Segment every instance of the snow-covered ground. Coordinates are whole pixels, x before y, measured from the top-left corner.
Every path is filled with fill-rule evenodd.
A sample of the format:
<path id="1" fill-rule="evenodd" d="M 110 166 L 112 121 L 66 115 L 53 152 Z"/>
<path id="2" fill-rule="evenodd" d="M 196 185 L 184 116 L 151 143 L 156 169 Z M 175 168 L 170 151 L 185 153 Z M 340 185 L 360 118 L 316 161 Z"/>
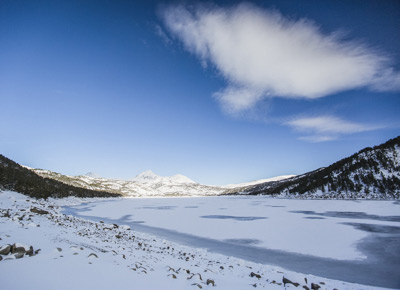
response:
<path id="1" fill-rule="evenodd" d="M 354 204 L 346 209 L 345 204 L 318 204 L 311 200 L 308 207 L 289 200 L 250 198 L 189 198 L 159 199 L 118 199 L 93 201 L 71 198 L 59 200 L 38 201 L 14 192 L 0 192 L 0 248 L 7 244 L 20 243 L 40 250 L 37 255 L 15 259 L 13 255 L 2 256 L 0 264 L 1 289 L 155 289 L 251 289 L 255 287 L 269 289 L 316 289 L 318 285 L 322 289 L 381 289 L 376 287 L 348 283 L 289 271 L 277 266 L 271 266 L 211 252 L 204 248 L 182 245 L 152 234 L 139 232 L 134 229 L 140 225 L 163 228 L 202 237 L 211 237 L 232 244 L 254 243 L 260 248 L 280 245 L 277 241 L 268 242 L 268 236 L 289 234 L 280 238 L 283 244 L 281 250 L 290 244 L 283 242 L 295 237 L 291 244 L 301 244 L 294 251 L 325 257 L 321 250 L 312 251 L 312 246 L 306 246 L 299 240 L 309 235 L 325 235 L 324 227 L 330 227 L 340 235 L 349 235 L 338 239 L 348 257 L 336 248 L 340 253 L 328 255 L 340 259 L 364 259 L 365 255 L 350 244 L 366 236 L 365 231 L 355 229 L 356 224 L 365 223 L 381 226 L 398 226 L 399 222 L 393 220 L 400 205 L 377 201 L 373 206 L 363 202 L 355 204 L 357 211 L 369 214 L 360 219 L 327 216 L 322 214 L 329 211 L 354 211 Z M 62 205 L 75 205 L 76 214 L 102 217 L 105 222 L 87 220 L 62 213 Z M 279 227 L 271 225 L 281 216 L 282 222 Z M 351 222 L 355 225 L 339 225 L 339 221 Z M 312 227 L 315 231 L 301 234 L 308 227 Z M 325 243 L 328 239 L 324 238 L 314 245 Z M 116 226 L 106 221 L 117 220 Z M 393 277 L 392 286 L 399 277 Z M 313 211 L 305 213 L 292 211 Z M 253 219 L 261 216 L 267 219 Z M 278 231 L 283 227 L 287 231 Z M 125 225 L 130 224 L 132 229 Z"/>

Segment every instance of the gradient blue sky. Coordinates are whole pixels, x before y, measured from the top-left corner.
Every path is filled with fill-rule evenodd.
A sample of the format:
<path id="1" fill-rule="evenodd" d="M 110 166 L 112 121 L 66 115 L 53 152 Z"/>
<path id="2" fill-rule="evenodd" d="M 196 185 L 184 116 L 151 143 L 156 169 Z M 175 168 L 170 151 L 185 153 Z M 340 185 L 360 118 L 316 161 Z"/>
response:
<path id="1" fill-rule="evenodd" d="M 22 164 L 76 176 L 91 171 L 105 177 L 128 179 L 149 168 L 159 175 L 183 174 L 200 183 L 211 184 L 235 183 L 286 174 L 300 174 L 332 163 L 365 147 L 379 144 L 400 134 L 400 1 L 258 1 L 244 5 L 237 1 L 217 1 L 199 5 L 188 5 L 183 2 L 132 1 L 15 1 L 1 0 L 0 9 L 0 153 Z M 324 45 L 315 47 L 302 54 L 303 46 L 307 48 L 310 43 L 301 39 L 297 42 L 289 37 L 288 54 L 269 67 L 271 61 L 259 41 L 265 36 L 269 47 L 279 47 L 281 36 L 287 33 L 288 26 L 297 29 L 296 36 L 311 31 L 319 44 L 329 38 L 334 44 L 327 52 L 319 53 Z M 343 75 L 334 70 L 320 81 L 310 82 L 309 73 L 329 70 L 337 61 L 325 63 L 325 58 L 338 54 L 345 67 L 344 79 L 332 84 L 332 78 Z M 243 27 L 240 13 L 272 19 L 266 22 L 248 23 L 250 34 L 243 37 L 234 28 Z M 258 57 L 253 55 L 256 64 L 246 63 L 246 48 L 254 49 L 257 45 L 263 67 L 257 67 Z M 212 38 L 214 31 L 237 36 L 237 43 Z M 210 15 L 224 15 L 208 30 L 200 24 Z M 357 79 L 364 71 L 363 63 L 371 63 L 371 76 Z M 355 67 L 360 70 L 352 76 L 359 85 L 351 88 L 352 79 L 345 74 Z M 255 86 L 252 78 L 246 76 L 259 69 L 260 80 Z M 276 35 L 266 35 L 268 22 L 275 26 Z M 300 65 L 299 74 L 290 75 Z M 256 34 L 252 28 L 261 25 Z M 351 62 L 361 60 L 358 67 Z M 241 89 L 251 93 L 242 95 Z"/>

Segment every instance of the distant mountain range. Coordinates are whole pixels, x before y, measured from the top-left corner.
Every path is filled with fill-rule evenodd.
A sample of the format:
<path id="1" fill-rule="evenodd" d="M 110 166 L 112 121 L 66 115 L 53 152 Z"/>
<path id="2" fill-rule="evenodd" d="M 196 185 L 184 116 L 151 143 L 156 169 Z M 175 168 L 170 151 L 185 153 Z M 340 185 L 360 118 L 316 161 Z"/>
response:
<path id="1" fill-rule="evenodd" d="M 279 181 L 262 183 L 256 185 L 232 189 L 226 194 L 259 195 L 294 196 L 308 198 L 357 198 L 380 199 L 400 199 L 400 136 L 372 148 L 368 147 L 349 157 L 343 159 L 327 167 L 318 169 L 308 173 Z"/>
<path id="2" fill-rule="evenodd" d="M 228 190 L 234 188 L 238 188 L 267 181 L 278 180 L 294 176 L 292 175 L 284 176 L 235 185 L 217 186 L 204 185 L 197 183 L 185 176 L 178 174 L 173 176 L 167 177 L 160 176 L 149 170 L 142 172 L 131 180 L 109 179 L 100 177 L 93 173 L 77 176 L 72 176 L 64 175 L 47 170 L 28 168 L 41 177 L 48 178 L 74 186 L 99 191 L 104 191 L 124 195 L 122 196 L 137 197 L 164 196 L 202 196 L 219 195 L 223 194 Z"/>
<path id="3" fill-rule="evenodd" d="M 319 198 L 343 198 L 400 199 L 400 136 L 372 148 L 366 148 L 351 156 L 343 159 L 331 165 L 299 176 L 287 175 L 245 183 L 219 186 L 202 185 L 180 174 L 168 177 L 159 176 L 149 170 L 143 172 L 130 180 L 111 179 L 103 178 L 93 173 L 77 176 L 70 176 L 42 169 L 34 169 L 20 165 L 0 155 L 0 188 L 15 190 L 36 197 L 61 197 L 73 195 L 82 197 L 107 196 L 149 197 L 154 196 L 199 196 L 222 195 L 270 195 L 282 197 Z"/>

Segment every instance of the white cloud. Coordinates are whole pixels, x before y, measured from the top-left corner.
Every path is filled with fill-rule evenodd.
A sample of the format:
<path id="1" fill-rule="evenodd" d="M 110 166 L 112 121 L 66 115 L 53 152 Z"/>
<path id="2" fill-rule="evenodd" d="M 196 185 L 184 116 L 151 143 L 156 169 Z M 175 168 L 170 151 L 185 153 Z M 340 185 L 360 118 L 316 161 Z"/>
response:
<path id="1" fill-rule="evenodd" d="M 228 112 L 233 113 L 253 107 L 256 103 L 262 99 L 264 94 L 262 90 L 258 90 L 254 88 L 248 87 L 241 87 L 229 86 L 223 90 L 214 93 L 214 97 L 219 100 L 224 110 Z"/>
<path id="2" fill-rule="evenodd" d="M 304 117 L 293 119 L 284 123 L 284 124 L 289 126 L 300 132 L 308 134 L 299 138 L 299 139 L 311 142 L 321 142 L 334 140 L 340 137 L 341 135 L 357 133 L 375 130 L 382 128 L 382 126 L 374 126 L 361 124 L 348 121 L 342 119 L 335 116 L 320 116 L 316 117 Z"/>
<path id="3" fill-rule="evenodd" d="M 342 91 L 362 87 L 383 91 L 400 89 L 400 73 L 390 68 L 390 59 L 365 45 L 355 41 L 342 40 L 340 33 L 324 34 L 317 25 L 307 19 L 289 20 L 276 11 L 265 10 L 249 4 L 242 4 L 229 8 L 173 5 L 164 7 L 161 14 L 165 25 L 170 34 L 181 41 L 186 49 L 197 56 L 204 66 L 213 64 L 229 84 L 214 95 L 229 112 L 236 112 L 254 107 L 260 100 L 269 97 L 302 98 L 314 99 Z"/>

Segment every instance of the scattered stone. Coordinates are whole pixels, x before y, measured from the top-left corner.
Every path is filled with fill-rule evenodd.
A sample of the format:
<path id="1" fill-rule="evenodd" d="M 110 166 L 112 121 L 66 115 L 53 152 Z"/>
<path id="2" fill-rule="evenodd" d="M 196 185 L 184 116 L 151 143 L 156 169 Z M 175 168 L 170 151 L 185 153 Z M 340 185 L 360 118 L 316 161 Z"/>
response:
<path id="1" fill-rule="evenodd" d="M 0 261 L 2 261 L 2 259 L 3 259 L 1 255 L 0 256 Z"/>
<path id="2" fill-rule="evenodd" d="M 291 284 L 297 287 L 301 284 L 294 282 L 293 282 L 285 277 L 283 277 L 282 281 L 285 287 L 286 284 Z"/>
<path id="3" fill-rule="evenodd" d="M 310 290 L 308 286 L 304 285 L 303 284 L 303 288 L 306 290 Z"/>
<path id="4" fill-rule="evenodd" d="M 196 286 L 200 289 L 202 289 L 202 286 L 198 283 L 194 283 L 190 285 L 194 286 L 195 285 Z"/>
<path id="5" fill-rule="evenodd" d="M 31 212 L 36 213 L 41 215 L 46 214 L 50 213 L 49 212 L 45 210 L 34 207 L 30 209 Z"/>
<path id="6" fill-rule="evenodd" d="M 89 258 L 93 256 L 93 257 L 98 258 L 98 257 L 95 253 L 91 253 L 88 255 L 88 259 Z"/>
<path id="7" fill-rule="evenodd" d="M 250 277 L 255 277 L 259 279 L 261 279 L 261 275 L 253 272 L 251 272 L 250 275 Z"/>
<path id="8" fill-rule="evenodd" d="M 3 246 L 0 249 L 0 254 L 3 255 L 8 255 L 11 251 L 12 246 L 8 244 Z"/>
<path id="9" fill-rule="evenodd" d="M 172 271 L 177 274 L 178 274 L 178 271 L 173 268 L 169 266 L 167 267 L 169 268 L 168 271 Z"/>
<path id="10" fill-rule="evenodd" d="M 12 254 L 17 253 L 24 253 L 26 252 L 26 248 L 25 246 L 20 244 L 15 243 L 12 245 L 11 252 Z"/>
<path id="11" fill-rule="evenodd" d="M 211 279 L 207 279 L 206 284 L 207 285 L 212 284 L 210 285 L 215 286 L 215 281 Z"/>
<path id="12" fill-rule="evenodd" d="M 58 252 L 62 252 L 62 248 L 57 247 L 56 250 L 57 248 Z"/>
<path id="13" fill-rule="evenodd" d="M 176 279 L 178 277 L 174 274 L 170 274 L 166 276 L 172 276 L 173 279 Z"/>
<path id="14" fill-rule="evenodd" d="M 119 234 L 118 234 L 114 236 L 118 239 L 121 239 L 123 237 Z"/>
<path id="15" fill-rule="evenodd" d="M 18 252 L 14 254 L 14 257 L 17 259 L 21 258 L 25 255 L 24 254 L 23 252 Z"/>
<path id="16" fill-rule="evenodd" d="M 187 277 L 187 280 L 189 280 L 193 278 L 194 276 L 198 275 L 200 280 L 203 281 L 201 274 L 199 273 L 196 274 L 192 273 L 191 276 Z"/>
<path id="17" fill-rule="evenodd" d="M 34 251 L 32 246 L 30 246 L 30 247 L 26 252 L 25 254 L 29 256 L 33 256 L 34 255 Z"/>
<path id="18" fill-rule="evenodd" d="M 311 283 L 311 289 L 313 290 L 317 290 L 322 287 L 320 285 L 315 283 Z"/>

